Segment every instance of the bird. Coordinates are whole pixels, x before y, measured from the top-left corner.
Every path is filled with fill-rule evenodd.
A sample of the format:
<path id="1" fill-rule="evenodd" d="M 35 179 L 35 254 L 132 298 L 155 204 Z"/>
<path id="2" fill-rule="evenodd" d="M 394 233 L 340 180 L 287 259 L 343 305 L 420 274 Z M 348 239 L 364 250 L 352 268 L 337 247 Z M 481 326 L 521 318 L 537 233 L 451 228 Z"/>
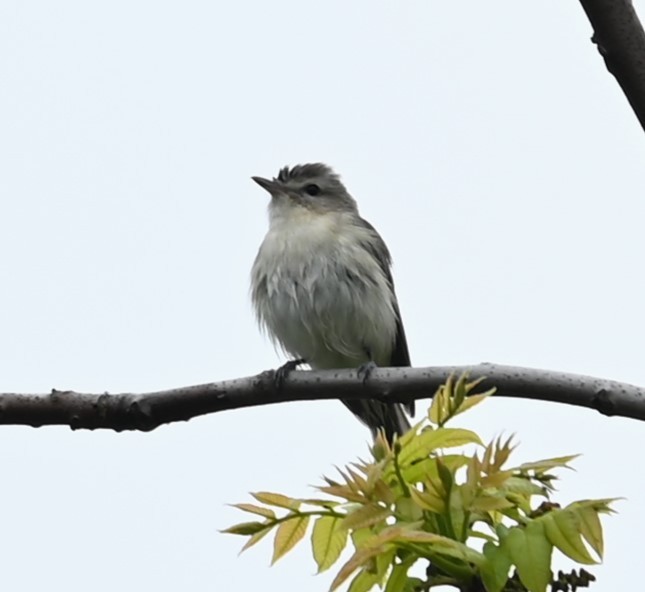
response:
<path id="1" fill-rule="evenodd" d="M 322 162 L 281 167 L 277 176 L 271 179 L 255 176 L 251 179 L 270 194 L 268 231 L 260 246 L 251 271 L 251 298 L 258 322 L 275 344 L 295 359 L 282 367 L 288 371 L 304 362 L 314 369 L 358 368 L 365 378 L 377 366 L 410 366 L 410 356 L 391 272 L 391 255 L 385 242 L 375 228 L 360 216 L 356 202 L 332 168 Z M 374 438 L 381 430 L 389 442 L 411 429 L 406 413 L 414 415 L 414 403 L 402 404 L 370 399 L 344 399 L 343 403 L 370 429 Z"/>

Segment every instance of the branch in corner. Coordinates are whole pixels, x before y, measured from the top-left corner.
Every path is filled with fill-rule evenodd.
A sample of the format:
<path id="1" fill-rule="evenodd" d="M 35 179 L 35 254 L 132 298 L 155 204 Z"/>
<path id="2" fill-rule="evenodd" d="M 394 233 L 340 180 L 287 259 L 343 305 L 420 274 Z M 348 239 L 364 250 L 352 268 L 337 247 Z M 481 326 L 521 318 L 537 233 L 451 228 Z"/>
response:
<path id="1" fill-rule="evenodd" d="M 632 0 L 580 0 L 584 10 L 594 30 L 592 38 L 605 62 L 607 69 L 613 74 L 623 91 L 644 130 L 645 130 L 645 33 L 633 5 Z"/>

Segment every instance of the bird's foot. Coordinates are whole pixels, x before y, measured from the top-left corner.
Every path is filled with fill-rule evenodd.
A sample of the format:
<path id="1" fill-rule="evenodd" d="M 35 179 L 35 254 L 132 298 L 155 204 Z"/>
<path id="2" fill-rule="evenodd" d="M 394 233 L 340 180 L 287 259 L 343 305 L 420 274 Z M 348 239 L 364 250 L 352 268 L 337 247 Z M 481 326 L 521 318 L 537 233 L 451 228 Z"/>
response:
<path id="1" fill-rule="evenodd" d="M 379 367 L 374 361 L 369 361 L 360 365 L 357 371 L 358 377 L 362 379 L 363 386 L 370 377 L 373 371 Z"/>
<path id="2" fill-rule="evenodd" d="M 274 379 L 274 383 L 277 390 L 281 390 L 288 375 L 295 370 L 301 365 L 306 363 L 306 359 L 297 359 L 288 361 L 279 368 L 275 370 Z"/>

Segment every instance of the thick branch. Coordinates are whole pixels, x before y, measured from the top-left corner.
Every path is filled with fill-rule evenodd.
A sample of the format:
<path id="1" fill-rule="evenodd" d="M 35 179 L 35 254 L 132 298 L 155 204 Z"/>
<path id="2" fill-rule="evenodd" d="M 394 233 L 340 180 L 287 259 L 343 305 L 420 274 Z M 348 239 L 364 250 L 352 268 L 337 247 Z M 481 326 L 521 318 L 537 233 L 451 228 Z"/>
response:
<path id="1" fill-rule="evenodd" d="M 580 0 L 594 30 L 592 40 L 596 45 L 605 62 L 607 68 L 617 80 L 645 131 L 645 33 L 636 13 L 631 0 Z"/>
<path id="2" fill-rule="evenodd" d="M 186 420 L 202 415 L 232 409 L 292 401 L 367 398 L 403 402 L 431 397 L 451 373 L 458 374 L 468 369 L 471 378 L 487 377 L 482 388 L 497 387 L 496 395 L 549 401 L 592 408 L 606 415 L 615 415 L 645 420 L 645 388 L 602 379 L 572 374 L 490 364 L 481 364 L 473 367 L 461 366 L 414 368 L 381 368 L 374 371 L 365 385 L 353 370 L 311 371 L 294 371 L 284 382 L 281 388 L 276 387 L 273 370 L 255 376 L 195 386 L 142 394 L 91 394 L 54 390 L 48 394 L 0 394 L 0 424 L 27 425 L 37 427 L 45 425 L 68 425 L 74 429 L 152 430 L 162 424 Z"/>

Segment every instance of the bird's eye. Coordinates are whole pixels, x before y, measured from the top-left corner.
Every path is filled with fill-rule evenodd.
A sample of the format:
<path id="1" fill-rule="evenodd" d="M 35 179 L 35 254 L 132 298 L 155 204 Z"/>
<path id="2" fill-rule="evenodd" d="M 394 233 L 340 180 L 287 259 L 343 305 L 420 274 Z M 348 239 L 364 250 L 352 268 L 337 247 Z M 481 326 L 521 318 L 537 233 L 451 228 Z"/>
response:
<path id="1" fill-rule="evenodd" d="M 306 193 L 311 196 L 316 196 L 320 194 L 321 190 L 319 186 L 315 184 L 309 184 L 304 187 L 305 194 Z"/>

